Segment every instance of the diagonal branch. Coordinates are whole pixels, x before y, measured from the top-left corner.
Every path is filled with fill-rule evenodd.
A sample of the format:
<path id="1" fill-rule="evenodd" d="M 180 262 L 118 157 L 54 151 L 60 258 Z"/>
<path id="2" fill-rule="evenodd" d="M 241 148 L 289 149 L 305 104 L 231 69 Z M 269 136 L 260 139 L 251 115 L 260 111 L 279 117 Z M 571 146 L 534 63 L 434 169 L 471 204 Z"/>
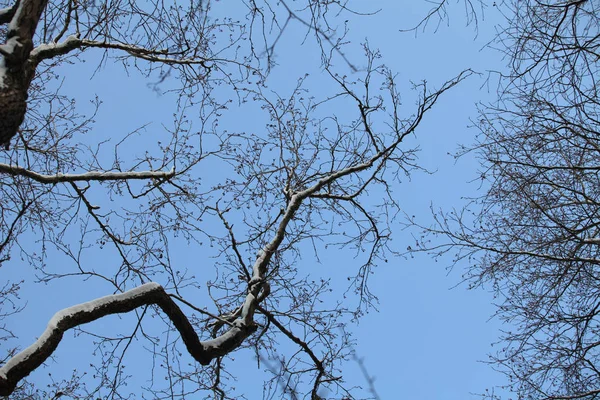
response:
<path id="1" fill-rule="evenodd" d="M 18 1 L 16 1 L 14 5 L 12 7 L 8 7 L 3 9 L 0 9 L 0 24 L 5 24 L 10 22 L 13 17 L 18 6 Z"/>
<path id="2" fill-rule="evenodd" d="M 4 249 L 10 242 L 13 236 L 15 230 L 19 221 L 25 214 L 28 209 L 35 201 L 35 199 L 28 202 L 26 202 L 23 200 L 19 211 L 8 229 L 4 240 L 0 244 L 0 255 Z M 0 265 L 2 264 L 2 260 L 0 257 Z"/>
<path id="3" fill-rule="evenodd" d="M 282 333 L 295 343 L 301 347 L 304 352 L 308 355 L 313 362 L 318 373 L 314 383 L 311 398 L 318 399 L 317 393 L 320 385 L 323 383 L 322 377 L 329 374 L 325 371 L 325 367 L 323 363 L 315 354 L 308 344 L 299 338 L 277 320 L 273 314 L 262 307 L 258 304 L 257 308 L 267 319 L 271 323 L 277 327 Z M 330 382 L 339 380 L 342 378 L 333 376 L 332 377 L 325 379 Z"/>
<path id="4" fill-rule="evenodd" d="M 308 344 L 296 336 L 289 330 L 278 321 L 273 314 L 261 306 L 257 306 L 257 309 L 267 318 L 269 322 L 276 326 L 282 333 L 295 343 L 299 345 L 306 354 L 310 357 L 313 362 L 315 366 L 320 372 L 325 373 L 325 369 L 322 362 L 315 354 Z"/>

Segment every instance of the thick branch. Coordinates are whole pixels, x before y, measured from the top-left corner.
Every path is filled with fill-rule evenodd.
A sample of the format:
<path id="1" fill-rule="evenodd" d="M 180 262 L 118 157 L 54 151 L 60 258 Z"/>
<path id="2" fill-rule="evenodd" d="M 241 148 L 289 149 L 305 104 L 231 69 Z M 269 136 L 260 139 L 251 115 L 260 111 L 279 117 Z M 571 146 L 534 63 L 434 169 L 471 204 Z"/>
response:
<path id="1" fill-rule="evenodd" d="M 4 146 L 8 149 L 10 141 L 17 131 L 24 119 L 26 108 L 27 90 L 35 70 L 26 67 L 26 62 L 33 47 L 33 37 L 41 15 L 46 6 L 47 0 L 19 0 L 12 9 L 4 9 L 0 11 L 0 20 L 4 22 L 11 16 L 5 43 L 0 46 L 0 146 Z"/>
<path id="2" fill-rule="evenodd" d="M 65 309 L 55 314 L 42 334 L 33 344 L 10 359 L 0 370 L 0 395 L 6 396 L 12 393 L 19 381 L 28 375 L 45 361 L 54 352 L 61 340 L 64 332 L 72 328 L 101 318 L 108 315 L 129 312 L 139 307 L 157 304 L 168 317 L 179 332 L 186 347 L 191 356 L 202 365 L 207 365 L 213 359 L 224 355 L 235 349 L 249 336 L 256 330 L 256 326 L 245 326 L 240 319 L 235 321 L 232 327 L 218 338 L 202 342 L 184 313 L 158 283 L 148 283 L 121 294 L 111 295 Z"/>
<path id="3" fill-rule="evenodd" d="M 45 175 L 17 166 L 0 163 L 0 173 L 5 173 L 14 176 L 22 176 L 30 178 L 41 183 L 52 183 L 86 181 L 128 180 L 157 179 L 166 179 L 171 178 L 176 174 L 174 169 L 168 172 L 158 171 L 144 171 L 138 172 L 134 171 L 118 172 L 112 172 L 94 171 L 81 174 L 65 174 L 59 173 L 55 175 Z"/>
<path id="4" fill-rule="evenodd" d="M 10 22 L 13 17 L 18 6 L 18 0 L 12 7 L 8 7 L 3 9 L 0 9 L 0 24 L 5 24 Z"/>
<path id="5" fill-rule="evenodd" d="M 10 21 L 9 28 L 7 35 L 7 44 L 0 47 L 0 52 L 4 55 L 10 64 L 18 65 L 22 65 L 25 61 L 33 48 L 33 37 L 38 23 L 42 13 L 46 6 L 48 0 L 20 0 L 16 8 Z"/>
<path id="6" fill-rule="evenodd" d="M 41 60 L 51 58 L 59 55 L 63 55 L 81 47 L 82 47 L 82 42 L 77 35 L 70 35 L 62 42 L 58 43 L 42 44 L 33 49 L 30 54 L 30 59 L 34 64 L 38 64 Z"/>

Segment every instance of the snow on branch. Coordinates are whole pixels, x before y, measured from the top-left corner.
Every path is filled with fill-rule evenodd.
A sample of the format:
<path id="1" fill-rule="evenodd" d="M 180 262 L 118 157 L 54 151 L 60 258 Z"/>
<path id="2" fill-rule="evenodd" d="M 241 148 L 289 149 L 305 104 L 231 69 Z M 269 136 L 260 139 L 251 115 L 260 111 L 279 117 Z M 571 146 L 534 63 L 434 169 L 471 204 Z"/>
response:
<path id="1" fill-rule="evenodd" d="M 2 9 L 0 9 L 0 24 L 4 24 L 9 23 L 12 18 L 13 17 L 16 10 L 16 3 L 14 6 Z"/>
<path id="2" fill-rule="evenodd" d="M 256 325 L 247 326 L 238 318 L 229 330 L 215 339 L 202 342 L 184 313 L 158 283 L 150 282 L 121 294 L 110 295 L 95 300 L 70 307 L 56 313 L 49 322 L 46 329 L 42 334 L 33 344 L 10 359 L 5 365 L 0 368 L 0 396 L 6 396 L 12 393 L 19 381 L 28 375 L 50 357 L 57 347 L 66 331 L 77 326 L 94 321 L 108 315 L 129 312 L 139 307 L 155 304 L 165 313 L 179 332 L 186 347 L 191 356 L 202 365 L 208 365 L 212 359 L 226 354 L 238 347 L 242 342 L 256 330 Z"/>
<path id="3" fill-rule="evenodd" d="M 33 37 L 42 14 L 47 4 L 47 0 L 21 0 L 15 3 L 16 7 L 14 11 L 9 11 L 13 14 L 8 27 L 7 39 L 14 39 L 19 44 L 13 47 L 9 57 L 17 64 L 22 64 L 27 58 L 33 47 Z"/>
<path id="4" fill-rule="evenodd" d="M 41 183 L 55 183 L 66 182 L 89 181 L 124 180 L 159 179 L 169 179 L 176 175 L 174 169 L 168 172 L 160 171 L 144 171 L 138 172 L 134 171 L 118 172 L 113 172 L 93 171 L 81 174 L 64 174 L 60 173 L 53 175 L 46 175 L 35 172 L 22 167 L 0 163 L 0 173 L 4 173 L 15 176 L 25 176 Z"/>
<path id="5" fill-rule="evenodd" d="M 56 43 L 42 44 L 33 49 L 30 54 L 30 58 L 38 62 L 44 59 L 52 58 L 53 57 L 66 54 L 73 50 L 81 47 L 81 41 L 77 35 L 69 35 L 64 41 L 60 43 Z"/>

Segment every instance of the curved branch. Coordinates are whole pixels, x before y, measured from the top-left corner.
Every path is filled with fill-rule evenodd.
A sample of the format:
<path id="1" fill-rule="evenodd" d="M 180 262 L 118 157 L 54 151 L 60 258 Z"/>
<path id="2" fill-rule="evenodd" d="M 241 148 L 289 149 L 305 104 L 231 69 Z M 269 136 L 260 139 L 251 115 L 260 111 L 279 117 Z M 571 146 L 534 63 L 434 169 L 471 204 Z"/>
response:
<path id="1" fill-rule="evenodd" d="M 108 315 L 129 312 L 139 307 L 153 304 L 158 305 L 167 316 L 179 332 L 186 347 L 191 356 L 202 365 L 208 365 L 212 359 L 225 355 L 236 348 L 257 329 L 255 325 L 244 325 L 243 321 L 239 319 L 234 322 L 232 327 L 222 335 L 212 340 L 200 341 L 193 327 L 183 312 L 158 283 L 150 282 L 121 294 L 110 295 L 65 309 L 55 314 L 49 322 L 46 329 L 42 334 L 33 344 L 10 359 L 5 365 L 0 368 L 0 395 L 6 396 L 12 393 L 19 381 L 28 375 L 43 363 L 54 352 L 61 340 L 64 332 L 72 328 L 101 318 Z"/>
<path id="2" fill-rule="evenodd" d="M 156 171 L 144 171 L 138 172 L 134 171 L 118 172 L 113 172 L 93 171 L 81 174 L 65 174 L 59 173 L 55 175 L 46 175 L 35 172 L 22 167 L 0 163 L 0 173 L 5 173 L 14 176 L 24 176 L 41 183 L 47 183 L 51 184 L 65 182 L 90 181 L 125 180 L 137 179 L 135 180 L 148 179 L 169 179 L 176 175 L 174 169 L 168 172 Z"/>

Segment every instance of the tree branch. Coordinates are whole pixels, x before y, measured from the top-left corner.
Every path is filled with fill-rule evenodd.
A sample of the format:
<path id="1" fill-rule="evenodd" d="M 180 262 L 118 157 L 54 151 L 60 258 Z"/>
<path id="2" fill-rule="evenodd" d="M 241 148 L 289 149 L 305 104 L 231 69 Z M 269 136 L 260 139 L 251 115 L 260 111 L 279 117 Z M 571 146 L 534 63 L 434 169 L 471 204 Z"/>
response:
<path id="1" fill-rule="evenodd" d="M 76 49 L 93 47 L 97 48 L 121 50 L 125 51 L 134 57 L 153 62 L 160 62 L 168 64 L 199 65 L 207 69 L 211 68 L 206 65 L 207 60 L 200 58 L 184 59 L 172 58 L 167 50 L 152 50 L 132 45 L 119 43 L 110 43 L 103 41 L 97 41 L 86 39 L 80 39 L 78 34 L 69 35 L 62 43 L 52 43 L 40 45 L 31 51 L 31 61 L 36 64 L 43 60 L 66 54 Z"/>
<path id="2" fill-rule="evenodd" d="M 24 63 L 33 48 L 33 38 L 38 23 L 42 13 L 46 6 L 48 0 L 19 0 L 12 14 L 7 35 L 7 44 L 2 46 L 3 53 L 9 62 L 13 62 L 18 65 Z"/>
<path id="3" fill-rule="evenodd" d="M 257 329 L 255 325 L 246 326 L 240 318 L 234 322 L 232 327 L 221 336 L 204 342 L 200 341 L 192 325 L 179 307 L 170 297 L 158 283 L 150 282 L 121 294 L 110 295 L 65 309 L 55 314 L 49 322 L 46 329 L 42 334 L 33 344 L 10 359 L 5 365 L 0 368 L 0 395 L 4 396 L 11 395 L 19 381 L 28 375 L 45 361 L 56 349 L 66 331 L 77 326 L 94 321 L 108 315 L 129 312 L 139 307 L 154 304 L 158 305 L 171 321 L 180 334 L 185 345 L 191 356 L 202 365 L 208 365 L 212 359 L 225 355 L 236 348 Z"/>
<path id="4" fill-rule="evenodd" d="M 160 171 L 137 171 L 115 172 L 93 171 L 81 174 L 65 174 L 59 173 L 55 175 L 46 175 L 35 172 L 22 167 L 0 163 L 0 173 L 5 173 L 14 176 L 22 176 L 27 177 L 41 183 L 49 183 L 51 184 L 65 182 L 90 181 L 128 180 L 135 179 L 135 180 L 152 179 L 168 179 L 175 176 L 175 169 L 168 172 Z"/>
<path id="5" fill-rule="evenodd" d="M 320 372 L 325 373 L 325 369 L 322 362 L 315 354 L 308 344 L 296 336 L 279 322 L 272 313 L 260 306 L 257 306 L 257 309 L 274 325 L 286 336 L 295 343 L 299 345 L 302 349 L 311 359 L 315 365 L 315 366 Z"/>
<path id="6" fill-rule="evenodd" d="M 10 22 L 13 17 L 18 6 L 18 0 L 12 7 L 8 7 L 3 9 L 0 9 L 0 24 L 5 24 Z"/>

